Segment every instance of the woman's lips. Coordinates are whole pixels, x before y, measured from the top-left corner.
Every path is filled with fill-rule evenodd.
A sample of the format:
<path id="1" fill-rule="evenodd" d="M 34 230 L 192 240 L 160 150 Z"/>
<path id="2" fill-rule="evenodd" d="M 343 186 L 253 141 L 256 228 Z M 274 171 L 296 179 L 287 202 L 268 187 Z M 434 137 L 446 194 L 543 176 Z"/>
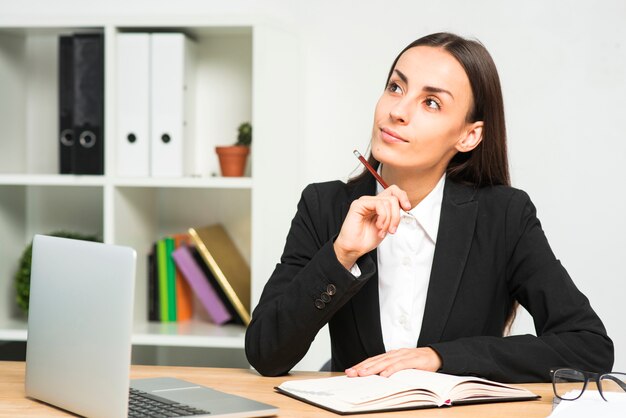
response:
<path id="1" fill-rule="evenodd" d="M 380 130 L 383 141 L 391 143 L 404 143 L 409 142 L 404 139 L 398 134 L 392 130 L 387 128 L 381 128 Z"/>

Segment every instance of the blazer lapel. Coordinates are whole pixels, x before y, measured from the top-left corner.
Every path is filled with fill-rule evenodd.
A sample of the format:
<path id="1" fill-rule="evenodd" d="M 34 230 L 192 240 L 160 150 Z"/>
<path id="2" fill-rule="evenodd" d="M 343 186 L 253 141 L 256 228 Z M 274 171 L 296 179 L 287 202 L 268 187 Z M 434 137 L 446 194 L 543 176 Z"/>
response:
<path id="1" fill-rule="evenodd" d="M 472 242 L 477 217 L 478 203 L 473 200 L 474 189 L 446 180 L 439 227 L 436 246 L 430 278 L 422 327 L 417 346 L 424 346 L 440 340 L 454 301 Z"/>
<path id="2" fill-rule="evenodd" d="M 378 274 L 376 272 L 351 299 L 352 309 L 361 341 L 368 357 L 371 357 L 385 352 L 382 336 L 382 331 L 380 319 L 379 293 L 378 290 Z M 352 201 L 364 195 L 375 195 L 376 184 L 373 178 L 356 185 Z M 377 266 L 377 252 L 374 250 L 363 257 L 371 257 Z M 346 214 L 349 206 L 349 203 L 346 209 Z"/>

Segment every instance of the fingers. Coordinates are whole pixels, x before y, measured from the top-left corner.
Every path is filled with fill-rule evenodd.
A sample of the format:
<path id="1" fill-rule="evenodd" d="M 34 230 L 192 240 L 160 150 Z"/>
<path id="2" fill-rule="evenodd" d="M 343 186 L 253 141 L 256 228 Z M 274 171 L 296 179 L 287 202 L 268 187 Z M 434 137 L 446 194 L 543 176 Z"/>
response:
<path id="1" fill-rule="evenodd" d="M 391 210 L 390 229 L 390 233 L 394 234 L 397 230 L 400 220 L 401 216 L 401 212 L 398 207 L 395 204 L 392 211 Z M 397 202 L 397 198 L 393 197 L 395 198 Z"/>
<path id="2" fill-rule="evenodd" d="M 368 369 L 368 365 L 372 364 L 376 361 L 388 355 L 390 353 L 384 353 L 367 359 L 350 368 L 345 370 L 346 374 L 350 377 L 357 377 L 366 374 L 361 374 L 366 372 Z"/>
<path id="3" fill-rule="evenodd" d="M 361 255 L 377 247 L 389 232 L 393 235 L 397 231 L 401 216 L 401 205 L 410 209 L 410 205 L 406 193 L 396 186 L 392 186 L 376 196 L 363 196 L 351 203 L 350 208 L 341 228 L 338 236 L 333 245 L 339 261 L 345 267 L 350 268 Z"/>
<path id="4" fill-rule="evenodd" d="M 360 368 L 356 369 L 359 376 L 367 376 L 376 374 L 380 374 L 386 377 L 393 373 L 391 371 L 394 366 L 399 370 L 406 368 L 405 362 L 411 358 L 411 353 L 412 349 L 401 349 L 397 350 L 393 350 L 381 355 L 369 359 L 363 362 Z"/>
<path id="5" fill-rule="evenodd" d="M 398 201 L 399 205 L 403 210 L 408 211 L 411 209 L 411 205 L 410 201 L 406 192 L 395 185 L 392 185 L 379 194 L 379 196 L 386 195 L 394 196 Z"/>
<path id="6" fill-rule="evenodd" d="M 376 226 L 379 230 L 378 234 L 381 239 L 385 237 L 388 232 L 394 233 L 397 226 L 392 225 L 393 213 L 393 202 L 389 199 L 377 199 L 376 206 L 376 211 L 377 217 Z"/>
<path id="7" fill-rule="evenodd" d="M 395 185 L 392 185 L 379 194 L 376 198 L 387 198 L 391 205 L 391 210 L 389 211 L 390 217 L 390 221 L 387 230 L 392 234 L 396 232 L 401 218 L 400 208 L 406 211 L 411 210 L 411 205 L 407 193 Z"/>
<path id="8" fill-rule="evenodd" d="M 358 364 L 346 370 L 346 374 L 350 377 L 367 376 L 377 374 L 387 378 L 398 371 L 411 368 L 436 372 L 441 366 L 441 358 L 432 348 L 426 347 L 421 348 L 408 348 L 390 351 L 386 353 L 373 357 L 369 358 Z"/>
<path id="9" fill-rule="evenodd" d="M 364 216 L 367 216 L 367 211 L 371 212 L 375 212 L 376 218 L 375 226 L 378 230 L 379 235 L 382 239 L 388 233 L 396 233 L 400 219 L 400 203 L 397 197 L 389 194 L 385 195 L 380 194 L 380 195 L 374 197 L 370 196 L 364 196 L 357 200 L 362 206 Z"/>
<path id="10" fill-rule="evenodd" d="M 382 238 L 389 232 L 394 233 L 397 228 L 397 224 L 393 225 L 394 217 L 394 213 L 399 210 L 397 199 L 389 196 L 364 196 L 352 202 L 346 220 L 353 219 L 359 219 L 358 224 L 360 228 L 370 226 L 375 228 L 378 236 Z"/>

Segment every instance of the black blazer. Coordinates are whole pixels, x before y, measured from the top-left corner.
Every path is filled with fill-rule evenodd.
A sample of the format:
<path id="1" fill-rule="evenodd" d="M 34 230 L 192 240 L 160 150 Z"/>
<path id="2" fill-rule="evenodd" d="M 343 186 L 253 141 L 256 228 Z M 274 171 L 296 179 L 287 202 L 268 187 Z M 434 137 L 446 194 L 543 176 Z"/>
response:
<path id="1" fill-rule="evenodd" d="M 429 346 L 439 353 L 443 362 L 441 372 L 462 375 L 476 375 L 504 382 L 526 382 L 549 381 L 549 368 L 557 366 L 566 366 L 595 371 L 610 371 L 613 363 L 613 346 L 602 323 L 591 307 L 588 300 L 576 287 L 549 247 L 534 207 L 526 193 L 510 187 L 499 186 L 476 189 L 447 180 L 445 184 L 438 234 L 421 332 L 416 347 Z M 264 375 L 278 375 L 286 373 L 305 355 L 320 328 L 329 323 L 332 351 L 332 370 L 342 371 L 369 357 L 385 352 L 381 331 L 377 276 L 377 256 L 375 250 L 357 260 L 362 275 L 357 279 L 338 262 L 332 246 L 352 201 L 363 195 L 375 195 L 374 179 L 365 179 L 358 183 L 347 185 L 339 181 L 309 185 L 304 190 L 289 232 L 281 260 L 266 285 L 246 333 L 246 355 L 251 365 Z M 533 315 L 537 335 L 501 336 L 514 299 Z"/>

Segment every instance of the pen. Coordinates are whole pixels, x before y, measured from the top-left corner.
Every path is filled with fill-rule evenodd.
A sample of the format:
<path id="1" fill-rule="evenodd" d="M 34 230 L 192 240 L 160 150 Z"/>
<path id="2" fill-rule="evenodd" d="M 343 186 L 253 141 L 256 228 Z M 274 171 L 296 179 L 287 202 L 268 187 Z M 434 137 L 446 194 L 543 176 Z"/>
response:
<path id="1" fill-rule="evenodd" d="M 370 172 L 384 189 L 388 189 L 388 186 L 384 180 L 380 176 L 377 172 L 367 161 L 357 150 L 352 151 L 354 154 L 359 160 Z"/>
<path id="2" fill-rule="evenodd" d="M 375 178 L 378 182 L 384 189 L 389 188 L 387 184 L 377 172 L 367 161 L 357 150 L 354 150 L 353 153 Z M 415 218 L 412 213 L 408 212 L 401 208 L 403 214 L 410 217 Z"/>

